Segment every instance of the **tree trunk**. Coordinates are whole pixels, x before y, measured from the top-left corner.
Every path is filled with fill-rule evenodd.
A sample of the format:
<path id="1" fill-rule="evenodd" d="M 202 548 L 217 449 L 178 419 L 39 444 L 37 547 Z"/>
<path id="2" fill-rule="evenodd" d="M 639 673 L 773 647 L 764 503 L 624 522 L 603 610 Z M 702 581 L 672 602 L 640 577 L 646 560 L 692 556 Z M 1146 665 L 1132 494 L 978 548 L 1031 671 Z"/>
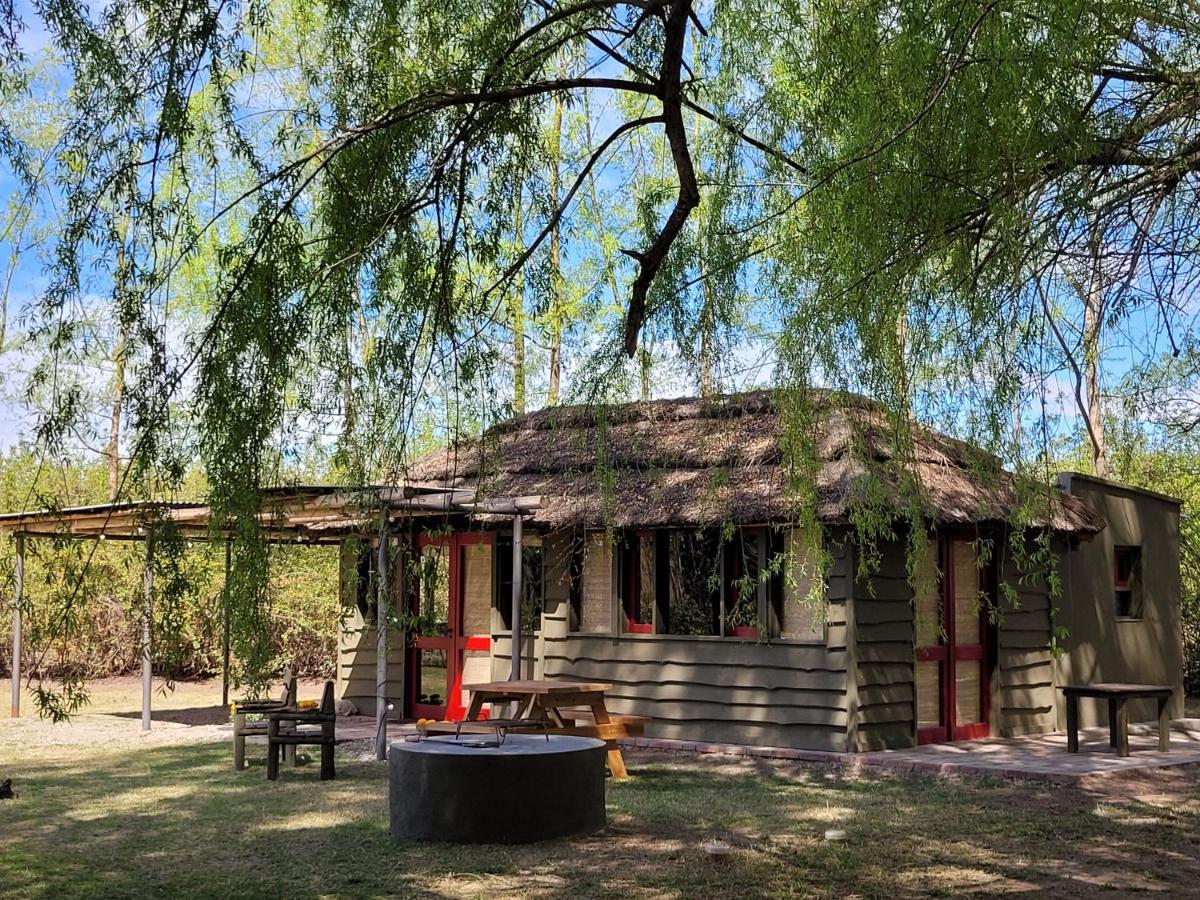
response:
<path id="1" fill-rule="evenodd" d="M 561 390 L 561 347 L 563 328 L 563 282 L 561 274 L 561 256 L 560 227 L 556 223 L 550 234 L 550 271 L 551 291 L 550 306 L 548 318 L 550 343 L 549 378 L 547 402 L 551 407 L 559 403 Z M 556 209 L 560 201 L 561 134 L 563 114 L 563 102 L 560 95 L 556 95 L 550 135 L 550 209 Z"/>

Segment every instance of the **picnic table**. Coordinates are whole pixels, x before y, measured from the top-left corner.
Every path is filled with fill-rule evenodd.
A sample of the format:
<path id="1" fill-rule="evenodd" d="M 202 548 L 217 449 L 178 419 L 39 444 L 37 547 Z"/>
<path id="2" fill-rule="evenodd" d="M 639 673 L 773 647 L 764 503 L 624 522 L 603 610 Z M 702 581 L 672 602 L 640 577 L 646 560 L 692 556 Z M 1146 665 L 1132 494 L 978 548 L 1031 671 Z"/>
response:
<path id="1" fill-rule="evenodd" d="M 496 725 L 480 719 L 484 705 L 513 702 L 517 705 L 513 720 L 505 720 L 505 730 L 512 733 L 556 734 L 592 737 L 604 740 L 608 749 L 608 764 L 615 780 L 625 780 L 627 774 L 618 739 L 643 734 L 646 717 L 613 715 L 606 709 L 605 694 L 612 687 L 607 683 L 525 679 L 464 685 L 462 689 L 471 692 L 471 701 L 462 723 L 428 723 L 421 728 L 422 733 L 461 733 L 478 729 L 494 729 Z M 591 714 L 593 723 L 581 723 L 576 720 L 581 709 Z"/>
<path id="2" fill-rule="evenodd" d="M 1110 746 L 1115 747 L 1120 757 L 1130 756 L 1128 733 L 1128 713 L 1126 704 L 1129 699 L 1153 698 L 1157 700 L 1159 740 L 1159 751 L 1170 751 L 1170 720 L 1168 712 L 1169 703 L 1174 691 L 1170 686 L 1115 683 L 1097 683 L 1088 685 L 1071 685 L 1062 687 L 1067 703 L 1068 752 L 1078 752 L 1079 746 L 1078 732 L 1079 722 L 1078 702 L 1081 697 L 1108 700 L 1109 711 Z"/>

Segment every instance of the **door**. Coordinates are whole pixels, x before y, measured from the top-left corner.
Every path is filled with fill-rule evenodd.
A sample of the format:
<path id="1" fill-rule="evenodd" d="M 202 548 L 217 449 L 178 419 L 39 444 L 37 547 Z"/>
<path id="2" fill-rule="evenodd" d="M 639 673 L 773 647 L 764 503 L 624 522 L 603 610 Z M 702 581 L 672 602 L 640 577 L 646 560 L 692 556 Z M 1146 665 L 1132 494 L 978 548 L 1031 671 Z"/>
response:
<path id="1" fill-rule="evenodd" d="M 408 675 L 408 715 L 414 718 L 459 719 L 463 710 L 462 688 L 464 671 L 472 668 L 473 662 L 486 657 L 490 668 L 490 623 L 494 535 L 476 532 L 431 537 L 422 535 L 417 542 L 418 555 L 409 608 L 414 619 Z M 475 676 L 467 681 L 489 680 Z"/>
<path id="2" fill-rule="evenodd" d="M 961 740 L 988 736 L 989 730 L 987 635 L 988 631 L 988 571 L 980 568 L 977 548 L 973 538 L 946 532 L 930 543 L 924 568 L 918 575 L 915 606 L 917 742 L 921 743 Z"/>

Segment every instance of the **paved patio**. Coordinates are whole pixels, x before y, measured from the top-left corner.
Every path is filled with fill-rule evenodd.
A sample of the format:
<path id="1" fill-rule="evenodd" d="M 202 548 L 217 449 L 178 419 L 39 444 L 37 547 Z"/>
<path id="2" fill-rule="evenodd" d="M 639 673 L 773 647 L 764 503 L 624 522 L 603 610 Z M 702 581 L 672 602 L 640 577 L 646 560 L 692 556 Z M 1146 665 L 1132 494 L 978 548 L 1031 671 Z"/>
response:
<path id="1" fill-rule="evenodd" d="M 1108 744 L 1108 729 L 1083 729 L 1080 734 L 1080 752 L 1072 755 L 1066 751 L 1066 734 L 1062 732 L 1013 738 L 990 738 L 954 743 L 924 745 L 909 749 L 852 754 L 762 746 L 644 738 L 622 739 L 622 748 L 664 752 L 713 754 L 815 763 L 849 771 L 876 770 L 956 776 L 977 776 L 1076 784 L 1089 778 L 1142 769 L 1156 769 L 1200 764 L 1200 719 L 1184 719 L 1173 722 L 1170 752 L 1160 752 L 1155 724 L 1130 724 L 1130 756 L 1122 759 Z M 376 720 L 363 716 L 338 718 L 337 736 L 346 741 L 373 741 L 376 733 Z M 417 732 L 414 723 L 387 723 L 388 740 L 398 740 Z"/>
<path id="2" fill-rule="evenodd" d="M 1080 753 L 1067 753 L 1065 732 L 1010 738 L 991 738 L 947 744 L 929 744 L 902 750 L 879 751 L 857 754 L 645 738 L 622 741 L 623 747 L 685 753 L 707 753 L 819 763 L 849 770 L 878 770 L 959 776 L 968 775 L 1076 784 L 1090 778 L 1141 769 L 1153 769 L 1200 764 L 1200 719 L 1184 719 L 1173 722 L 1170 752 L 1159 752 L 1156 726 L 1147 724 L 1130 725 L 1130 756 L 1122 759 L 1108 743 L 1108 729 L 1083 729 L 1080 734 Z"/>

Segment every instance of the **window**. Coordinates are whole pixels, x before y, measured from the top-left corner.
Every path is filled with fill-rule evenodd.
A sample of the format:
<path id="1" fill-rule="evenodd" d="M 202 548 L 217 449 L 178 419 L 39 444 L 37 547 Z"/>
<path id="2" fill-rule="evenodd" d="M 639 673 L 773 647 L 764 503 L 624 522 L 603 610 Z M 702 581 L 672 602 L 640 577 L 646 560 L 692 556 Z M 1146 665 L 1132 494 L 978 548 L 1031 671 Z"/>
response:
<path id="1" fill-rule="evenodd" d="M 378 592 L 376 575 L 377 567 L 377 550 L 365 542 L 359 546 L 356 570 L 356 584 L 355 603 L 365 624 L 374 624 L 377 618 Z"/>
<path id="2" fill-rule="evenodd" d="M 543 581 L 543 554 L 540 535 L 524 535 L 522 542 L 522 629 L 526 634 L 540 630 L 544 602 Z M 501 536 L 497 541 L 497 582 L 496 605 L 504 630 L 512 630 L 513 545 L 511 536 Z"/>
<path id="3" fill-rule="evenodd" d="M 674 531 L 669 534 L 669 589 L 666 622 L 660 621 L 660 632 L 681 635 L 720 635 L 722 631 L 721 620 L 722 598 L 722 552 L 720 534 L 715 529 Z"/>
<path id="4" fill-rule="evenodd" d="M 1140 578 L 1141 560 L 1141 548 L 1137 546 L 1115 546 L 1114 551 L 1113 576 L 1114 582 L 1114 610 L 1117 618 L 1128 619 L 1140 619 L 1142 614 L 1142 602 Z"/>
<path id="5" fill-rule="evenodd" d="M 445 636 L 450 634 L 450 570 L 449 549 L 446 544 L 426 544 L 421 546 L 418 561 L 417 621 L 415 631 L 422 636 Z"/>
<path id="6" fill-rule="evenodd" d="M 822 549 L 820 533 L 808 534 L 798 527 L 775 533 L 779 552 L 784 554 L 779 574 L 772 579 L 770 595 L 772 613 L 775 619 L 774 634 L 788 640 L 819 642 L 825 641 L 824 606 L 827 584 L 822 575 Z"/>
<path id="7" fill-rule="evenodd" d="M 659 565 L 661 555 L 658 550 L 659 536 L 655 531 L 626 532 L 621 538 L 618 559 L 618 598 L 622 614 L 621 619 L 622 630 L 627 633 L 653 633 L 654 629 L 656 599 L 662 592 L 660 582 L 665 580 L 665 568 Z"/>
<path id="8" fill-rule="evenodd" d="M 580 543 L 578 563 L 580 573 L 577 600 L 573 599 L 574 608 L 572 626 L 577 632 L 595 634 L 611 634 L 613 630 L 613 591 L 614 565 L 612 545 L 606 532 L 600 531 L 590 531 L 585 533 Z"/>
<path id="9" fill-rule="evenodd" d="M 584 572 L 584 534 L 582 530 L 575 530 L 571 533 L 567 576 L 568 582 L 569 614 L 568 630 L 572 632 L 579 631 L 582 615 Z"/>
<path id="10" fill-rule="evenodd" d="M 765 576 L 769 566 L 768 535 L 766 529 L 737 529 L 724 546 L 725 634 L 736 637 L 757 638 L 761 632 L 760 600 L 769 584 Z"/>

